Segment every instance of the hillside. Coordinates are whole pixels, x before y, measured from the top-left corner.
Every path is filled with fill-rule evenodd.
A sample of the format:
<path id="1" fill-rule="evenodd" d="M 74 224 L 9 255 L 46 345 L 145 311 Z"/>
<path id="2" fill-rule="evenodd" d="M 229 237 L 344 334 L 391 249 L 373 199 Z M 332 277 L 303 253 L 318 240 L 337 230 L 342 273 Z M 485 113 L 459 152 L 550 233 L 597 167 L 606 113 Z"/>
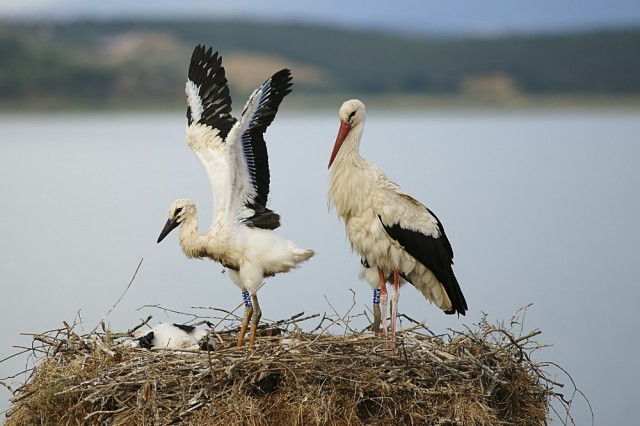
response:
<path id="1" fill-rule="evenodd" d="M 47 106 L 74 104 L 97 106 L 124 105 L 160 106 L 181 103 L 186 67 L 194 44 L 205 43 L 222 52 L 233 89 L 245 93 L 270 73 L 286 65 L 293 69 L 298 94 L 318 94 L 403 95 L 496 95 L 500 96 L 561 94 L 566 95 L 640 95 L 640 56 L 636 54 L 640 39 L 640 30 L 489 38 L 410 38 L 382 33 L 293 24 L 270 24 L 243 22 L 87 22 L 28 24 L 0 23 L 0 102 L 6 105 Z"/>

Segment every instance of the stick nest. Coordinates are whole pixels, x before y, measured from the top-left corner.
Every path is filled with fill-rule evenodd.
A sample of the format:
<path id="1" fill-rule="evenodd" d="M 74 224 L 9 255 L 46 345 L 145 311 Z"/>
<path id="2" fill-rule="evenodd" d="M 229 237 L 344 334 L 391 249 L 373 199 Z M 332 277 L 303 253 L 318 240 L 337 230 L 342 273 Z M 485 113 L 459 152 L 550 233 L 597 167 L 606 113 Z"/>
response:
<path id="1" fill-rule="evenodd" d="M 217 343 L 215 351 L 147 350 L 124 345 L 123 341 L 129 333 L 114 333 L 105 328 L 81 336 L 70 326 L 33 336 L 32 352 L 38 356 L 38 362 L 28 372 L 27 382 L 13 392 L 12 407 L 7 413 L 6 425 L 54 424 L 65 425 L 158 425 L 173 424 L 196 425 L 377 425 L 400 424 L 433 425 L 543 425 L 560 412 L 553 405 L 559 403 L 567 419 L 569 403 L 555 390 L 564 385 L 552 381 L 545 370 L 554 364 L 534 362 L 530 354 L 543 346 L 532 340 L 540 331 L 517 336 L 501 324 L 491 325 L 484 319 L 474 328 L 437 337 L 419 323 L 398 333 L 396 350 L 387 349 L 381 340 L 370 333 L 353 331 L 348 322 L 340 319 L 329 321 L 332 327 L 323 327 L 326 316 L 312 332 L 303 332 L 295 318 L 277 322 L 278 336 L 259 336 L 254 347 L 234 348 L 236 328 L 220 332 L 212 331 Z M 342 332 L 337 334 L 334 329 L 341 324 Z M 274 330 L 273 323 L 262 327 Z"/>

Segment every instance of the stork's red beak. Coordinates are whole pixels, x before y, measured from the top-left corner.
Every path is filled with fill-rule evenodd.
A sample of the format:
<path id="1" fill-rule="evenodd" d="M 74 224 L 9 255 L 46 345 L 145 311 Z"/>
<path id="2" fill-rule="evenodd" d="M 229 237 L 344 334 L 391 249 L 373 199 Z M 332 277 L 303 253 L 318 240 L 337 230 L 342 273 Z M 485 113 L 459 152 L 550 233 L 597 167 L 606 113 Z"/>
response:
<path id="1" fill-rule="evenodd" d="M 347 135 L 351 129 L 351 127 L 349 123 L 341 121 L 340 127 L 328 165 L 328 168 L 330 168 Z"/>

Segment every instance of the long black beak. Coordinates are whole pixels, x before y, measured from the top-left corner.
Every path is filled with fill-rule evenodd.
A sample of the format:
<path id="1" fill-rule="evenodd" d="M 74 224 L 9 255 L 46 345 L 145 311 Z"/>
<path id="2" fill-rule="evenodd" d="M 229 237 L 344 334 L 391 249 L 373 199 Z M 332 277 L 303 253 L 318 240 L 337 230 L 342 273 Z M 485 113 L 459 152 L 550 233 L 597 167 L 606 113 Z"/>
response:
<path id="1" fill-rule="evenodd" d="M 178 226 L 179 226 L 180 222 L 175 218 L 169 218 L 167 221 L 158 238 L 157 243 L 159 243 L 174 229 Z"/>

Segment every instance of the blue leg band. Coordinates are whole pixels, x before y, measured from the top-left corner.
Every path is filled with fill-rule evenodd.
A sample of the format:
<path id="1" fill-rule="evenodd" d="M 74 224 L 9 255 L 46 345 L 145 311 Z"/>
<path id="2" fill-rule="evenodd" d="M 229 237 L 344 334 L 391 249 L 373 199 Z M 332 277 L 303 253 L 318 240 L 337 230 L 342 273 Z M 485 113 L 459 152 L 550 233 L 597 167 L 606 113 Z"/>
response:
<path id="1" fill-rule="evenodd" d="M 245 307 L 252 307 L 252 303 L 251 301 L 250 294 L 248 291 L 244 291 L 243 293 L 242 291 L 242 295 L 244 302 Z"/>
<path id="2" fill-rule="evenodd" d="M 374 289 L 373 292 L 373 304 L 380 304 L 380 289 Z"/>

